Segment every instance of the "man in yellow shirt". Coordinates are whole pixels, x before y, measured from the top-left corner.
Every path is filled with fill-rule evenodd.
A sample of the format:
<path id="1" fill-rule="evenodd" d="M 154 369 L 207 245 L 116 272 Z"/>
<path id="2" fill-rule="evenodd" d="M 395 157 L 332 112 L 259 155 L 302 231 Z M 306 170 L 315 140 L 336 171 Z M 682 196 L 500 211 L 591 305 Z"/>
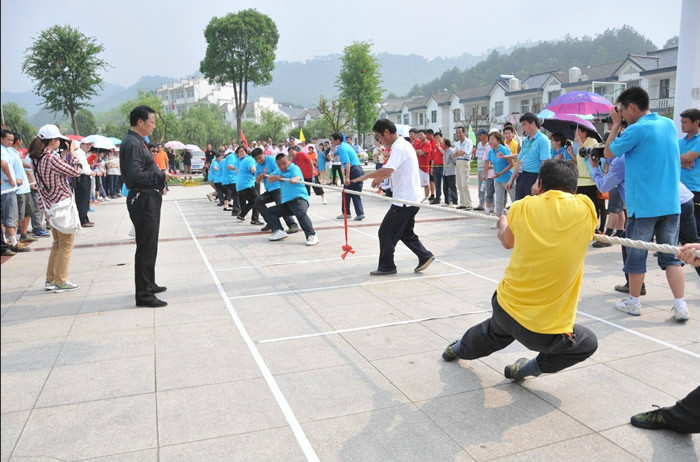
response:
<path id="1" fill-rule="evenodd" d="M 522 358 L 505 368 L 505 377 L 521 381 L 524 377 L 556 372 L 586 359 L 597 350 L 597 339 L 591 330 L 574 323 L 581 286 L 586 253 L 597 223 L 595 210 L 589 198 L 583 195 L 575 195 L 578 174 L 576 164 L 561 160 L 547 160 L 542 163 L 535 189 L 539 190 L 538 195 L 526 197 L 512 204 L 509 214 L 500 217 L 498 237 L 506 249 L 513 249 L 510 262 L 492 298 L 493 314 L 491 318 L 471 328 L 459 339 L 448 346 L 442 356 L 447 361 L 458 359 L 478 359 L 504 348 L 515 340 L 540 354 L 532 360 Z"/>

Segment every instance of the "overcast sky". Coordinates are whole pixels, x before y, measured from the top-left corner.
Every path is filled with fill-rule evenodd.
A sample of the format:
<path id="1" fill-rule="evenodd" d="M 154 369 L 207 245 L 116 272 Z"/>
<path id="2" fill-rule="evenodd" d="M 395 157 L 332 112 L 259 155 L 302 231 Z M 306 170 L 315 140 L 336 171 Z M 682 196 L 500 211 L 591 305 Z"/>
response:
<path id="1" fill-rule="evenodd" d="M 342 2 L 346 9 L 337 8 L 333 0 L 187 0 L 96 0 L 1 0 L 1 90 L 15 92 L 31 90 L 32 82 L 20 71 L 24 53 L 41 31 L 56 24 L 70 24 L 104 44 L 103 58 L 113 66 L 103 77 L 108 82 L 128 87 L 144 75 L 184 76 L 197 70 L 206 50 L 203 31 L 211 18 L 246 8 L 254 8 L 270 16 L 276 23 L 280 33 L 277 60 L 302 61 L 315 56 L 342 52 L 343 47 L 357 40 L 372 40 L 376 52 L 423 55 L 430 58 L 438 56 L 456 56 L 465 52 L 480 54 L 490 48 L 515 45 L 519 42 L 561 39 L 568 33 L 574 36 L 592 35 L 628 23 L 659 46 L 679 32 L 681 0 L 640 0 L 633 2 L 618 2 L 607 0 L 500 0 L 496 1 L 472 0 L 430 2 L 369 0 Z"/>

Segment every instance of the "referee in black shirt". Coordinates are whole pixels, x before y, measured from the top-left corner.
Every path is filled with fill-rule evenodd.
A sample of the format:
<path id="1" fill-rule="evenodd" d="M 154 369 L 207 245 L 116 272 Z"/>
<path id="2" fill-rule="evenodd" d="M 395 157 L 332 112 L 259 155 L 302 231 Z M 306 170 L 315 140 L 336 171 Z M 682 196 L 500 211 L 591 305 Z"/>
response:
<path id="1" fill-rule="evenodd" d="M 157 298 L 155 294 L 166 291 L 166 287 L 157 285 L 155 281 L 155 271 L 163 190 L 171 175 L 167 172 L 161 171 L 155 162 L 146 144 L 144 137 L 152 135 L 155 128 L 155 112 L 151 107 L 143 105 L 133 109 L 130 114 L 130 129 L 120 145 L 120 163 L 123 180 L 129 190 L 127 205 L 130 217 L 135 229 L 136 250 L 135 255 L 135 295 L 136 305 L 142 307 L 165 307 L 168 303 Z"/>

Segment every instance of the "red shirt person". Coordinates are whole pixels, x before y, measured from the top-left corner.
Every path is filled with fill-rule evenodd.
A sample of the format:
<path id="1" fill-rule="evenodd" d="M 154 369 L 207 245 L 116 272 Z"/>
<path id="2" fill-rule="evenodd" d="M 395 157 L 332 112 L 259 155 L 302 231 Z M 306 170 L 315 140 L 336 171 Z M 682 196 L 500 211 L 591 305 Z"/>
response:
<path id="1" fill-rule="evenodd" d="M 430 168 L 430 163 L 432 159 L 433 154 L 433 150 L 431 142 L 427 139 L 425 131 L 421 129 L 418 133 L 417 143 L 414 144 L 414 148 L 418 157 L 419 169 L 429 174 Z"/>

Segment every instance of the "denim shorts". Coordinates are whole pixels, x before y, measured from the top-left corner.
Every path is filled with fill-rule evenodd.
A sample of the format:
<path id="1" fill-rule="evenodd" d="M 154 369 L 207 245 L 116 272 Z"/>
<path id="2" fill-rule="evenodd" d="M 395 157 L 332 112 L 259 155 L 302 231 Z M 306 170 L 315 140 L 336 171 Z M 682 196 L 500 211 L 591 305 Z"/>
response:
<path id="1" fill-rule="evenodd" d="M 2 223 L 4 226 L 13 228 L 17 227 L 18 217 L 18 205 L 16 192 L 10 192 L 1 195 L 1 204 L 0 204 L 2 219 Z"/>
<path id="2" fill-rule="evenodd" d="M 609 191 L 609 197 L 607 211 L 610 213 L 621 213 L 624 208 L 624 204 L 621 197 L 617 187 L 615 187 Z"/>
<path id="3" fill-rule="evenodd" d="M 626 232 L 626 236 L 630 239 L 651 242 L 653 237 L 656 236 L 656 243 L 661 244 L 677 245 L 679 237 L 679 224 L 680 214 L 667 215 L 655 217 L 637 218 L 634 216 L 628 217 Z M 648 251 L 640 249 L 628 248 L 627 257 L 624 263 L 624 272 L 632 274 L 641 274 L 646 273 L 646 263 Z M 659 252 L 658 255 L 658 264 L 662 270 L 669 266 L 679 266 L 683 264 L 675 255 Z"/>

